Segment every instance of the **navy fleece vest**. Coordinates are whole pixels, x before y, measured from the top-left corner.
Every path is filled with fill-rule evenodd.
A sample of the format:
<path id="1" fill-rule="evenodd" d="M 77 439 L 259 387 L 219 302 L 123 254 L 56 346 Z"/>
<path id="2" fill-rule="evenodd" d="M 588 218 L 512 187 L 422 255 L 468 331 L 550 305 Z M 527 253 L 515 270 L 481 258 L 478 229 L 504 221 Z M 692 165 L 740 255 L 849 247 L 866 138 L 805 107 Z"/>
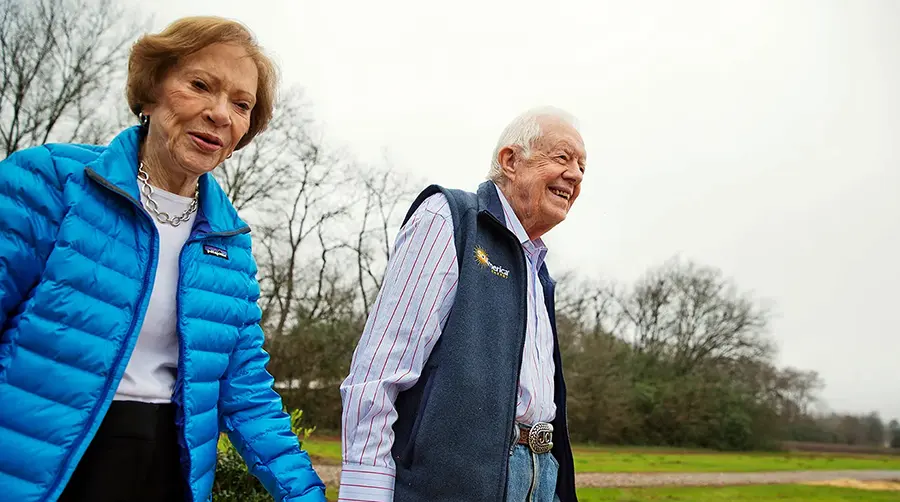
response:
<path id="1" fill-rule="evenodd" d="M 455 301 L 445 327 L 416 385 L 399 394 L 395 404 L 399 416 L 393 427 L 395 437 L 392 452 L 396 465 L 395 502 L 502 502 L 505 498 L 509 456 L 514 443 L 512 436 L 515 419 L 517 393 L 526 329 L 527 272 L 524 252 L 515 235 L 506 228 L 500 201 L 492 182 L 481 183 L 477 194 L 432 185 L 421 193 L 408 211 L 405 222 L 426 198 L 438 192 L 446 196 L 452 213 L 459 268 L 459 280 Z M 554 455 L 560 466 L 557 489 L 561 502 L 576 502 L 574 468 L 566 421 L 566 393 L 554 316 L 554 284 L 544 265 L 539 274 L 554 335 L 555 387 Z M 474 258 L 476 248 L 484 249 L 491 264 L 507 270 L 507 275 Z"/>

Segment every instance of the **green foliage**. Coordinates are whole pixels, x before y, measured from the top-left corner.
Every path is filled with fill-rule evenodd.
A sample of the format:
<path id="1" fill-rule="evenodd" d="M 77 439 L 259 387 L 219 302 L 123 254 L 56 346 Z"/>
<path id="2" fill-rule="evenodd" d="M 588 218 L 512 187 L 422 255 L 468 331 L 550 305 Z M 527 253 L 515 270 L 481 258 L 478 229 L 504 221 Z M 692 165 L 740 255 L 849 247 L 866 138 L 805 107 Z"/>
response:
<path id="1" fill-rule="evenodd" d="M 801 416 L 790 422 L 786 428 L 785 438 L 793 441 L 815 443 L 827 443 L 858 448 L 882 448 L 893 443 L 896 435 L 900 435 L 900 430 L 896 434 L 890 424 L 886 426 L 877 413 L 871 413 L 864 415 L 842 414 L 831 413 L 815 416 Z"/>
<path id="2" fill-rule="evenodd" d="M 316 424 L 320 431 L 340 432 L 342 406 L 338 388 L 348 372 L 352 354 L 363 328 L 365 320 L 346 311 L 339 310 L 335 313 L 327 312 L 329 316 L 298 324 L 282 335 L 274 337 L 267 342 L 271 358 L 268 369 L 278 381 L 290 383 L 289 387 L 277 389 L 288 407 L 302 407 L 307 421 Z M 336 304 L 341 302 L 333 299 L 328 302 L 331 309 L 337 309 Z"/>
<path id="3" fill-rule="evenodd" d="M 568 353 L 569 420 L 572 435 L 576 440 L 609 444 L 626 444 L 708 448 L 723 450 L 746 450 L 774 447 L 777 417 L 748 376 L 737 377 L 738 368 L 734 364 L 709 362 L 696 365 L 690 372 L 681 372 L 666 358 L 637 352 L 628 345 L 594 341 L 584 346 L 591 351 Z"/>
<path id="4" fill-rule="evenodd" d="M 218 455 L 213 492 L 213 499 L 217 502 L 269 502 L 273 500 L 256 477 L 249 472 L 245 462 L 238 451 L 225 433 L 221 433 L 218 443 Z M 302 426 L 303 411 L 295 410 L 290 414 L 291 424 L 291 429 L 301 442 L 309 438 L 315 429 Z"/>

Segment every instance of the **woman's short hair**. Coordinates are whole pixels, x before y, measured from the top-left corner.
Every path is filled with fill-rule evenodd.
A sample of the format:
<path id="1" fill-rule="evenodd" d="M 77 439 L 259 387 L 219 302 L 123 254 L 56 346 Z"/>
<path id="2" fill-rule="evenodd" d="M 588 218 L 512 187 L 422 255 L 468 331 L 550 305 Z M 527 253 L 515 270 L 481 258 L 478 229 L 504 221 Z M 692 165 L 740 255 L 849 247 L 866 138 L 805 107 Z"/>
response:
<path id="1" fill-rule="evenodd" d="M 258 68 L 258 85 L 255 105 L 251 113 L 249 130 L 237 145 L 236 150 L 246 146 L 254 137 L 265 129 L 272 117 L 278 81 L 278 70 L 275 64 L 264 52 L 249 29 L 239 22 L 213 16 L 184 17 L 172 23 L 158 34 L 145 34 L 133 45 L 129 59 L 126 91 L 129 108 L 136 115 L 140 115 L 145 104 L 156 102 L 158 88 L 170 69 L 177 65 L 184 57 L 217 43 L 230 43 L 244 48 Z"/>

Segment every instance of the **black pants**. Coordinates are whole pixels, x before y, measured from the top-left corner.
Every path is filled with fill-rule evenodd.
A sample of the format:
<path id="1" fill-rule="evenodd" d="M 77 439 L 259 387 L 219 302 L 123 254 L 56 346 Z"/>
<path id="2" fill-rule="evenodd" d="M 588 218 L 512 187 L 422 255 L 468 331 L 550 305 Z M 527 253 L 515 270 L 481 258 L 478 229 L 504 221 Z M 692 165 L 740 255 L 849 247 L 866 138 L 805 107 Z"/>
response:
<path id="1" fill-rule="evenodd" d="M 175 404 L 160 405 L 127 401 L 114 401 L 62 494 L 58 502 L 157 502 L 182 501 L 185 497 L 185 486 L 179 460 L 178 431 L 175 422 Z"/>

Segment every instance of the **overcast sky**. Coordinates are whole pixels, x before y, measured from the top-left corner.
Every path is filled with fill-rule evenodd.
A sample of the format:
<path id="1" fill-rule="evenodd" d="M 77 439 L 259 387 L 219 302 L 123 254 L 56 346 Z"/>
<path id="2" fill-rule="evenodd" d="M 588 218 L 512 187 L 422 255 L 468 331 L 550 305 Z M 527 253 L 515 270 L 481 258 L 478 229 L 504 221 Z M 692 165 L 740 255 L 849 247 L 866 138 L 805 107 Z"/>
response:
<path id="1" fill-rule="evenodd" d="M 589 158 L 582 194 L 567 220 L 547 236 L 551 269 L 574 268 L 586 275 L 629 281 L 674 255 L 719 267 L 742 287 L 775 303 L 777 315 L 771 330 L 780 348 L 779 363 L 818 371 L 828 384 L 823 396 L 832 409 L 857 412 L 879 410 L 885 419 L 900 417 L 900 333 L 894 312 L 900 302 L 900 7 L 899 1 L 559 1 L 469 1 L 440 2 L 398 1 L 159 0 L 138 3 L 159 28 L 183 15 L 214 14 L 239 19 L 250 27 L 282 66 L 285 83 L 302 85 L 330 142 L 344 146 L 361 160 L 378 162 L 386 148 L 397 168 L 450 187 L 473 188 L 485 177 L 495 140 L 511 117 L 532 106 L 553 103 L 579 116 Z"/>

